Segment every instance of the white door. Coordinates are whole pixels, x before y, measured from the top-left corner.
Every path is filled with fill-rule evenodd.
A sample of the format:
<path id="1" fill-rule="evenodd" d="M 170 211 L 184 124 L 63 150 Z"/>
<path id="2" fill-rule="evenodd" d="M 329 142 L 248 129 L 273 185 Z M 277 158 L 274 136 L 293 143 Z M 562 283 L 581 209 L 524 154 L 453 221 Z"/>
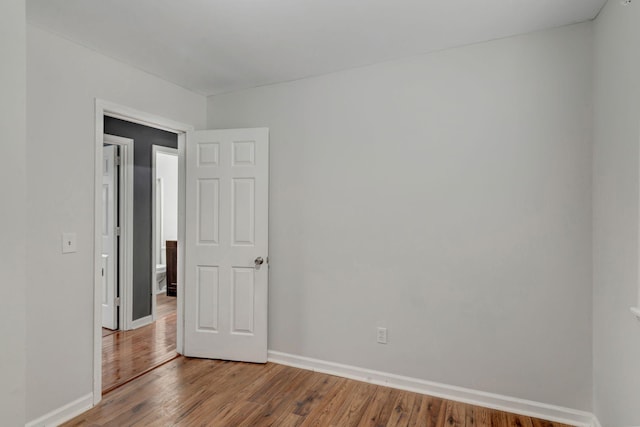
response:
<path id="1" fill-rule="evenodd" d="M 263 363 L 267 361 L 268 245 L 268 128 L 200 131 L 187 133 L 186 168 L 186 218 L 184 310 L 184 352 L 187 356 Z"/>
<path id="2" fill-rule="evenodd" d="M 103 211 L 102 220 L 102 327 L 110 329 L 117 329 L 118 325 L 117 318 L 116 291 L 116 283 L 117 272 L 116 268 L 117 256 L 117 244 L 115 232 L 117 213 L 117 189 L 116 152 L 117 148 L 113 145 L 103 146 L 103 167 L 102 200 Z"/>

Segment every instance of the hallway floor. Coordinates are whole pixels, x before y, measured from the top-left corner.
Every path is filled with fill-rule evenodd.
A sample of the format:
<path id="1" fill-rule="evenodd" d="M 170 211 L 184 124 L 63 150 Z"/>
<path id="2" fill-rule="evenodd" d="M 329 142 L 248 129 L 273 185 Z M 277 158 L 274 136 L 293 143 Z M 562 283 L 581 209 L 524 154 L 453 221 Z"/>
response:
<path id="1" fill-rule="evenodd" d="M 157 294 L 156 317 L 155 323 L 130 331 L 111 331 L 103 329 L 102 348 L 102 390 L 104 394 L 170 360 L 176 357 L 176 297 L 168 297 L 164 294 Z"/>

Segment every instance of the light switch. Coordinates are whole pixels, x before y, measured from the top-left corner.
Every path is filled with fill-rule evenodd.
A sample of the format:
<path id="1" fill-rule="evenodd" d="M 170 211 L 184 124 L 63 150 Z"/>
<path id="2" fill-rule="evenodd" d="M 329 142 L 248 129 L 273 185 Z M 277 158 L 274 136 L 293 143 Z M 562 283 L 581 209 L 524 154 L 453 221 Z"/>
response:
<path id="1" fill-rule="evenodd" d="M 63 233 L 62 236 L 62 253 L 72 253 L 77 252 L 77 242 L 76 233 Z"/>

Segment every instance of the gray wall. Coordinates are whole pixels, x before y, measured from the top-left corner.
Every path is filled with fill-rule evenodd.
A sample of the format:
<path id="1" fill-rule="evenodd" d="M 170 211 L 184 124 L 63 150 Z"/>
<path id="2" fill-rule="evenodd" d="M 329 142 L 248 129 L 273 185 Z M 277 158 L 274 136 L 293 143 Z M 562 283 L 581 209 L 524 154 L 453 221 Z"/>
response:
<path id="1" fill-rule="evenodd" d="M 609 1 L 595 22 L 595 86 L 594 171 L 593 175 L 594 195 L 593 213 L 594 260 L 594 378 L 595 390 L 594 409 L 603 426 L 640 426 L 640 324 L 630 312 L 628 308 L 638 304 L 639 282 L 639 198 L 640 88 L 640 3 L 634 2 L 628 6 L 621 5 L 619 1 Z"/>
<path id="2" fill-rule="evenodd" d="M 312 78 L 209 98 L 208 125 L 213 128 L 269 126 L 271 152 L 269 349 L 585 410 L 592 407 L 591 176 L 592 26 L 587 23 Z M 385 325 L 389 331 L 389 345 L 376 344 L 376 325 Z"/>
<path id="3" fill-rule="evenodd" d="M 133 320 L 150 315 L 152 310 L 152 287 L 152 277 L 151 268 L 154 263 L 152 240 L 152 145 L 158 145 L 177 149 L 177 134 L 109 117 L 104 117 L 104 131 L 108 134 L 134 139 L 134 182 L 133 279 Z"/>
<path id="4" fill-rule="evenodd" d="M 0 352 L 0 424 L 10 426 L 25 425 L 25 415 L 26 279 L 26 228 L 25 223 L 27 210 L 26 195 L 26 85 L 25 0 L 9 0 L 0 3 L 0 51 L 2 55 L 0 70 L 0 137 L 3 162 L 0 171 L 0 230 L 2 236 L 0 248 L 0 271 L 2 275 L 2 296 L 0 300 L 0 341 L 2 348 Z"/>

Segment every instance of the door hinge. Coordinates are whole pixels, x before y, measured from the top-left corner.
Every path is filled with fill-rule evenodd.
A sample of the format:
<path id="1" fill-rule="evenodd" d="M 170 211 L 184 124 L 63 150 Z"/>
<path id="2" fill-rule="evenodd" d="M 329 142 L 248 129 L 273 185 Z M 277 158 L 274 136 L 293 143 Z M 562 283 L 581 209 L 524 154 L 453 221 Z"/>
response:
<path id="1" fill-rule="evenodd" d="M 101 271 L 101 276 L 104 277 L 105 273 L 104 268 L 102 268 Z"/>
<path id="2" fill-rule="evenodd" d="M 121 156 L 116 156 L 115 159 L 115 166 L 120 166 L 121 164 Z"/>
<path id="3" fill-rule="evenodd" d="M 119 227 L 115 227 L 115 235 L 117 236 L 121 236 L 121 228 L 118 226 Z"/>
<path id="4" fill-rule="evenodd" d="M 116 297 L 114 301 L 115 306 L 119 307 L 121 302 L 120 301 L 120 297 Z"/>

